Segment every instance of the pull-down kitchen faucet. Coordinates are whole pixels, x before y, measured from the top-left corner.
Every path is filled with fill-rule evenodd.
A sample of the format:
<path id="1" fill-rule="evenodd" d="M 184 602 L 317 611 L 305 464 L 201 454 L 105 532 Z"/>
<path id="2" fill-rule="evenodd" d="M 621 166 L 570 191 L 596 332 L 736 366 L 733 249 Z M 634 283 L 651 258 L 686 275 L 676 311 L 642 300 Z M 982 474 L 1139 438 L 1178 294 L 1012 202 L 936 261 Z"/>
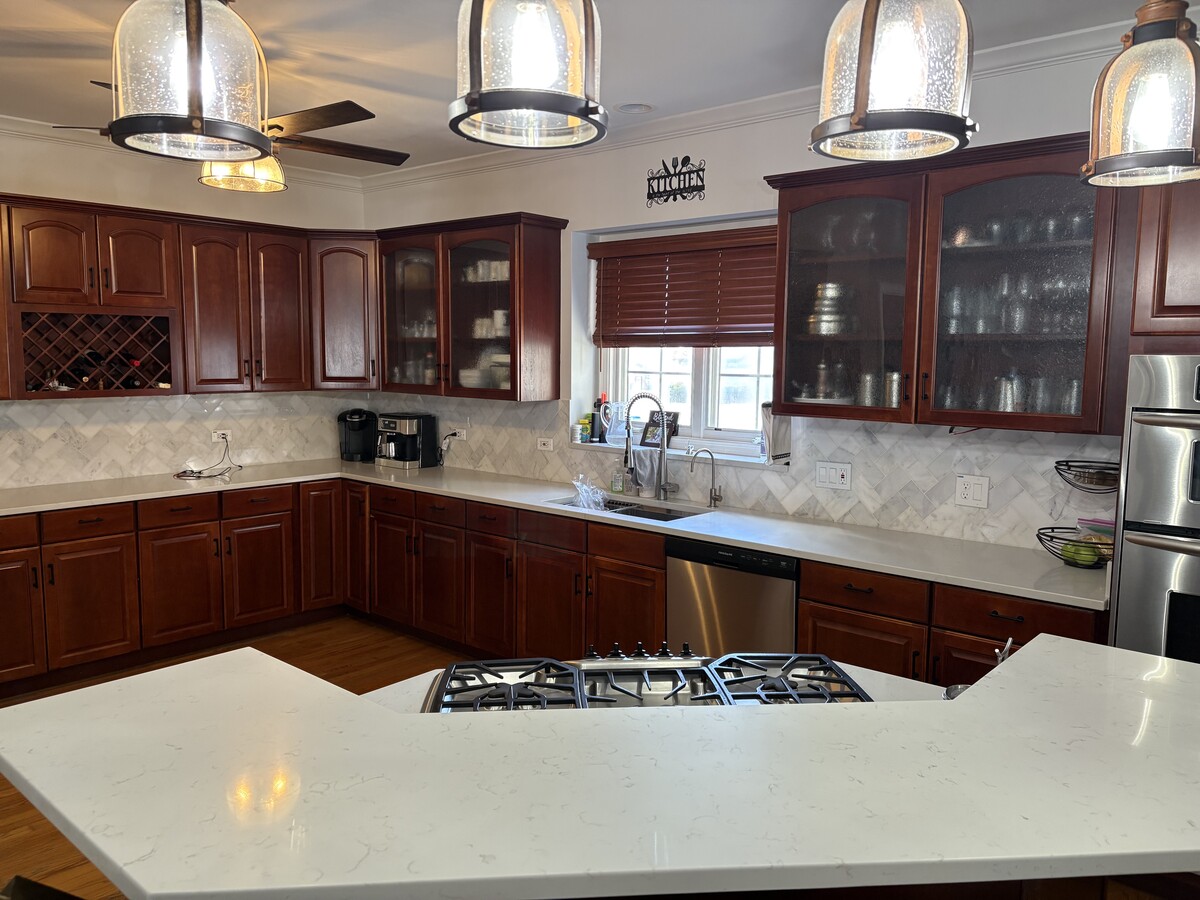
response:
<path id="1" fill-rule="evenodd" d="M 668 493 L 678 491 L 678 484 L 667 481 L 666 464 L 666 453 L 668 438 L 665 411 L 659 399 L 650 392 L 640 392 L 631 397 L 626 407 L 626 429 L 625 466 L 636 482 L 637 476 L 633 453 L 631 422 L 633 405 L 640 399 L 650 399 L 658 408 L 661 425 L 659 444 L 659 459 L 657 475 L 656 498 L 660 500 L 668 500 Z"/>
<path id="2" fill-rule="evenodd" d="M 707 448 L 700 448 L 693 453 L 689 467 L 689 472 L 694 473 L 696 461 L 700 454 L 705 453 L 709 455 L 710 459 L 710 469 L 711 475 L 708 508 L 716 508 L 719 502 L 723 500 L 721 489 L 716 485 L 715 478 L 715 457 L 712 451 Z"/>

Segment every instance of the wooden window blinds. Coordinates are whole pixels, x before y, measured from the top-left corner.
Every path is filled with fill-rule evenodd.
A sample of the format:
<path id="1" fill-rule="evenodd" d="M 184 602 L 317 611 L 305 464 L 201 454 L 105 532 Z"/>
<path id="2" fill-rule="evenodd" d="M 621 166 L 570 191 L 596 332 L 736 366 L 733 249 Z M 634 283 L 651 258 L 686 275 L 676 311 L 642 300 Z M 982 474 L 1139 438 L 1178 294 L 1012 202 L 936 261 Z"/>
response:
<path id="1" fill-rule="evenodd" d="M 598 260 L 596 325 L 593 340 L 598 346 L 621 347 L 650 346 L 751 346 L 772 344 L 776 310 L 776 226 L 769 226 L 635 240 L 594 243 L 588 245 L 589 258 Z"/>

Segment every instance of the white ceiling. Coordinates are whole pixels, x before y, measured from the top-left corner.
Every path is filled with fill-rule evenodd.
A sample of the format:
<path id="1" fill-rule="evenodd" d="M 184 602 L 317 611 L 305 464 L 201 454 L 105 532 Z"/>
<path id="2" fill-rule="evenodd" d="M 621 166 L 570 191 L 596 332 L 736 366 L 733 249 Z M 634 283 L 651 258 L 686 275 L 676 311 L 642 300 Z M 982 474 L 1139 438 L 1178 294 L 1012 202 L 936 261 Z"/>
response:
<path id="1" fill-rule="evenodd" d="M 276 114 L 349 98 L 375 112 L 377 119 L 323 132 L 319 136 L 410 152 L 408 167 L 489 152 L 452 134 L 447 127 L 447 105 L 456 95 L 456 0 L 238 0 L 234 9 L 253 27 L 265 48 L 271 78 L 270 112 Z M 651 120 L 795 90 L 819 83 L 825 36 L 841 0 L 596 0 L 603 29 L 601 101 L 610 111 L 611 135 L 617 136 Z M 112 117 L 109 93 L 88 84 L 89 79 L 109 80 L 112 31 L 129 0 L 0 0 L 0 115 L 44 123 L 102 125 Z M 1117 22 L 1111 39 L 1115 53 L 1123 24 L 1131 23 L 1135 0 L 965 0 L 973 21 L 976 49 L 986 49 Z M 285 150 L 284 163 L 360 176 L 386 171 L 386 167 Z M 653 104 L 652 114 L 635 116 L 616 111 L 619 105 L 632 102 Z"/>

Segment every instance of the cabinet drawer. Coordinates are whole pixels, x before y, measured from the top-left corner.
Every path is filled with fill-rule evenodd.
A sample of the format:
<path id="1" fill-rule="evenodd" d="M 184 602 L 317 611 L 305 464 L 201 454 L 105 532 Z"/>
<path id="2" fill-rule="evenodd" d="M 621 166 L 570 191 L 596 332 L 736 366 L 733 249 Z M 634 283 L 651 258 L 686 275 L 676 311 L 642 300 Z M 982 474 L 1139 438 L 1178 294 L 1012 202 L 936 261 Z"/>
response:
<path id="1" fill-rule="evenodd" d="M 624 528 L 597 524 L 588 524 L 588 546 L 591 555 L 665 570 L 665 539 L 662 535 Z"/>
<path id="2" fill-rule="evenodd" d="M 292 485 L 280 485 L 269 487 L 231 491 L 222 494 L 222 518 L 229 519 L 294 511 L 294 489 Z"/>
<path id="3" fill-rule="evenodd" d="M 507 537 L 515 537 L 517 529 L 517 510 L 505 507 L 469 501 L 466 504 L 466 527 L 470 530 Z"/>
<path id="4" fill-rule="evenodd" d="M 416 493 L 413 499 L 416 518 L 426 521 L 460 528 L 464 526 L 466 517 L 465 501 L 426 493 Z"/>
<path id="5" fill-rule="evenodd" d="M 1011 636 L 1018 645 L 1026 643 L 1038 634 L 1044 632 L 1085 641 L 1095 641 L 1096 612 L 1009 596 L 944 585 L 936 585 L 934 591 L 933 624 L 938 627 L 994 639 L 1002 642 Z"/>
<path id="6" fill-rule="evenodd" d="M 582 520 L 524 510 L 519 510 L 518 515 L 517 539 L 521 541 L 584 553 L 587 548 L 587 523 Z"/>
<path id="7" fill-rule="evenodd" d="M 41 513 L 43 543 L 49 543 L 134 532 L 135 515 L 133 502 Z"/>
<path id="8" fill-rule="evenodd" d="M 821 601 L 870 613 L 926 623 L 929 615 L 929 584 L 923 581 L 819 563 L 801 561 L 800 567 L 799 596 L 805 599 Z"/>
<path id="9" fill-rule="evenodd" d="M 0 551 L 14 549 L 37 546 L 38 540 L 37 518 L 36 514 L 23 515 L 0 518 Z"/>
<path id="10" fill-rule="evenodd" d="M 138 522 L 141 530 L 202 522 L 217 521 L 219 514 L 219 495 L 214 493 L 195 496 L 187 496 L 141 501 L 137 504 Z"/>
<path id="11" fill-rule="evenodd" d="M 384 513 L 398 516 L 409 517 L 413 516 L 414 504 L 412 491 L 374 485 L 370 485 L 369 490 L 369 507 L 372 513 Z"/>

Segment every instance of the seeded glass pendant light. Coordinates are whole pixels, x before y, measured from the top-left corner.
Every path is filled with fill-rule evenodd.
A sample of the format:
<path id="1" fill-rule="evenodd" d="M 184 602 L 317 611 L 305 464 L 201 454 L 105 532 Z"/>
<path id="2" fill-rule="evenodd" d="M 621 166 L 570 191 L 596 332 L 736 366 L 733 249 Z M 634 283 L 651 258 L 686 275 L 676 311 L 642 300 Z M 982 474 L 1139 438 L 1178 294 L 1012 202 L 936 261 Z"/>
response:
<path id="1" fill-rule="evenodd" d="M 279 192 L 287 189 L 283 171 L 279 162 L 273 155 L 257 160 L 234 162 L 215 162 L 207 161 L 202 164 L 199 182 L 210 187 L 244 192 L 263 193 Z"/>
<path id="2" fill-rule="evenodd" d="M 836 17 L 827 40 L 818 125 L 813 129 L 811 148 L 822 155 L 853 160 L 907 160 L 938 155 L 963 147 L 977 127 L 968 117 L 972 60 L 972 33 L 969 20 L 960 0 L 849 0 Z"/>
<path id="3" fill-rule="evenodd" d="M 1200 51 L 1196 39 L 1196 26 L 1185 16 L 1189 4 L 1180 0 L 1151 0 L 1137 9 L 1135 25 L 1122 39 L 1123 49 L 1102 71 L 1094 91 L 1090 158 L 1081 171 L 1082 180 L 1097 186 L 1134 187 L 1200 179 L 1196 70 L 1200 67 Z"/>
<path id="4" fill-rule="evenodd" d="M 462 0 L 458 24 L 458 97 L 449 107 L 449 128 L 468 139 L 507 147 L 558 148 L 582 146 L 602 139 L 607 131 L 607 111 L 597 102 L 600 71 L 600 25 L 593 0 Z"/>
<path id="5" fill-rule="evenodd" d="M 112 141 L 125 148 L 158 155 L 195 160 L 232 161 L 257 159 L 271 155 L 271 142 L 261 128 L 266 115 L 267 75 L 263 51 L 250 27 L 222 0 L 135 0 L 122 15 L 115 32 L 113 54 L 114 118 L 108 128 Z"/>

